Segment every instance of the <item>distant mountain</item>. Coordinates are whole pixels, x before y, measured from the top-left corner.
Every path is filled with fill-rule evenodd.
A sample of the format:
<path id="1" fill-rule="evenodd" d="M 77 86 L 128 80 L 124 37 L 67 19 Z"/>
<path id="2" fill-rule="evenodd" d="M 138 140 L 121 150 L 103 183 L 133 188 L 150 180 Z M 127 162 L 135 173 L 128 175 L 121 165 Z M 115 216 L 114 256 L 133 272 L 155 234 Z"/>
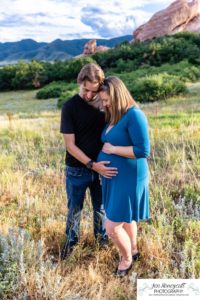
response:
<path id="1" fill-rule="evenodd" d="M 17 42 L 12 42 L 0 43 L 0 61 L 5 60 L 5 59 L 12 60 L 16 58 L 16 60 L 19 56 L 23 56 L 21 57 L 26 58 L 25 52 L 26 53 L 32 52 L 34 53 L 40 48 L 44 47 L 47 44 L 45 43 L 39 43 L 31 39 L 27 39 Z"/>
<path id="2" fill-rule="evenodd" d="M 58 39 L 50 43 L 43 42 L 39 43 L 31 39 L 27 39 L 17 42 L 12 42 L 0 43 L 0 64 L 2 65 L 16 62 L 19 60 L 32 60 L 34 59 L 47 61 L 62 60 L 68 59 L 74 56 L 82 54 L 84 45 L 91 39 L 83 39 L 65 40 L 65 41 Z M 118 37 L 107 40 L 105 39 L 96 39 L 98 47 L 100 45 L 104 46 L 113 47 L 125 41 L 132 41 L 132 35 L 128 35 L 126 36 Z"/>

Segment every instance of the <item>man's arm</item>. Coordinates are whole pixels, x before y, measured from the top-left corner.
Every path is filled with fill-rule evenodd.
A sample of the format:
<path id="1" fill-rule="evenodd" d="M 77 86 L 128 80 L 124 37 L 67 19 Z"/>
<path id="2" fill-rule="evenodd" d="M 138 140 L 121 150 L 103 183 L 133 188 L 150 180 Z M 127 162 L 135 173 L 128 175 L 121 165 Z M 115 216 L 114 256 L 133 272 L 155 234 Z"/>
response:
<path id="1" fill-rule="evenodd" d="M 63 134 L 64 138 L 65 145 L 68 152 L 74 157 L 85 165 L 91 160 L 80 148 L 76 146 L 75 141 L 75 134 Z M 99 162 L 94 162 L 93 165 L 92 169 L 101 175 L 107 178 L 112 178 L 112 176 L 116 176 L 117 174 L 117 168 L 111 167 L 106 167 L 105 165 L 111 163 L 108 161 L 103 161 Z"/>

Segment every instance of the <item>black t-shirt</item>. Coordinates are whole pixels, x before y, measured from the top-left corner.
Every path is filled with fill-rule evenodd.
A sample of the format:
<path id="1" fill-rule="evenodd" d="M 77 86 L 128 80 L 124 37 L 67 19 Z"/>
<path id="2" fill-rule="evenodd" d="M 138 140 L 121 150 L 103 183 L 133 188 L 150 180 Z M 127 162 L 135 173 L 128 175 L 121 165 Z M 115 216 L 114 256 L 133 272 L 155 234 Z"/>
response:
<path id="1" fill-rule="evenodd" d="M 63 105 L 61 116 L 61 125 L 60 132 L 64 134 L 75 134 L 75 142 L 76 146 L 82 150 L 88 157 L 95 161 L 96 161 L 98 154 L 102 147 L 101 139 L 101 134 L 105 126 L 105 117 L 103 112 L 89 104 L 78 95 L 74 96 Z M 65 161 L 68 166 L 77 167 L 82 167 L 83 165 L 82 163 L 73 157 L 70 153 L 66 152 L 66 157 Z"/>

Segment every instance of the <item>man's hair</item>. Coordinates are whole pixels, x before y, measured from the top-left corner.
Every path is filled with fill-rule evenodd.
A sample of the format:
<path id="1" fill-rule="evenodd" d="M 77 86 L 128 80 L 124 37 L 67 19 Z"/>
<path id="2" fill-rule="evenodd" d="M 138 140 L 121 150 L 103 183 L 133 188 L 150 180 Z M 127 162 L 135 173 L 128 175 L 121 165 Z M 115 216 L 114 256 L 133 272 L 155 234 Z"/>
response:
<path id="1" fill-rule="evenodd" d="M 125 85 L 122 80 L 121 81 L 118 77 L 112 76 L 108 76 L 104 81 L 102 85 L 100 86 L 99 91 L 100 92 L 102 91 L 107 93 L 110 97 L 111 103 L 112 114 L 110 114 L 109 110 L 105 108 L 105 113 L 106 121 L 110 122 L 112 124 L 116 124 L 121 118 L 126 111 L 131 107 L 138 107 L 138 106 Z"/>
<path id="2" fill-rule="evenodd" d="M 102 84 L 101 83 L 104 81 L 105 77 L 104 73 L 100 66 L 94 63 L 91 63 L 84 65 L 78 75 L 77 79 L 77 83 L 80 84 L 86 81 Z"/>

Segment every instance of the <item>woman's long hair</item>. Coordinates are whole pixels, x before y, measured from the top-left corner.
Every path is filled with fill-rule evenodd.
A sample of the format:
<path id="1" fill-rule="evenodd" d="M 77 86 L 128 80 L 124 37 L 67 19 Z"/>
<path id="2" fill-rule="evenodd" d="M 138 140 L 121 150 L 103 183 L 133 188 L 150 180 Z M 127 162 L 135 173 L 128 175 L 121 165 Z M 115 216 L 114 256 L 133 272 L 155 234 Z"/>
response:
<path id="1" fill-rule="evenodd" d="M 130 107 L 138 107 L 138 106 L 128 90 L 124 83 L 118 77 L 112 76 L 110 76 L 105 79 L 103 83 L 100 87 L 99 92 L 106 92 L 110 96 L 111 104 L 111 113 L 106 107 L 105 111 L 105 115 L 106 121 L 110 123 L 111 124 L 116 124 Z"/>

